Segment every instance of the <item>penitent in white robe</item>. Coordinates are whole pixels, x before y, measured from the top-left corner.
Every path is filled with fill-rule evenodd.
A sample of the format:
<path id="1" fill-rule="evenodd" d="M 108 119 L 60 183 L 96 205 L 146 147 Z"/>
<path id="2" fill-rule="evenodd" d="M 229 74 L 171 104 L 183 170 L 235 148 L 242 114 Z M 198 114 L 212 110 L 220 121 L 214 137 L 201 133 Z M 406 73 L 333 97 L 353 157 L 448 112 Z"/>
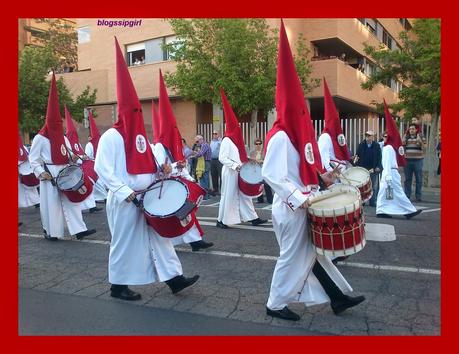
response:
<path id="1" fill-rule="evenodd" d="M 222 164 L 221 183 L 221 197 L 219 207 L 218 221 L 222 222 L 223 224 L 230 225 L 257 219 L 258 216 L 253 205 L 252 198 L 244 194 L 239 190 L 238 183 L 238 173 L 236 168 L 242 164 L 240 159 L 239 152 L 236 146 L 229 137 L 224 137 L 221 143 L 219 155 L 219 160 Z"/>
<path id="2" fill-rule="evenodd" d="M 95 201 L 102 201 L 106 200 L 107 196 L 107 190 L 103 183 L 99 178 L 96 183 L 95 183 L 93 187 L 93 191 L 92 195 L 93 195 Z M 89 158 L 94 159 L 94 153 L 93 144 L 90 142 L 88 142 L 85 147 L 85 153 Z"/>
<path id="3" fill-rule="evenodd" d="M 109 189 L 106 206 L 108 223 L 112 238 L 110 246 L 109 263 L 109 282 L 113 284 L 126 285 L 136 285 L 147 284 L 157 281 L 165 281 L 183 273 L 181 264 L 170 239 L 160 237 L 151 227 L 147 225 L 144 213 L 132 203 L 124 201 L 132 192 L 147 188 L 155 179 L 155 174 L 142 174 L 134 175 L 127 172 L 125 151 L 123 138 L 116 129 L 111 128 L 102 135 L 99 142 L 95 165 L 95 169 L 104 184 Z"/>
<path id="4" fill-rule="evenodd" d="M 390 144 L 383 147 L 382 154 L 382 165 L 383 169 L 377 199 L 376 214 L 403 215 L 415 212 L 416 208 L 412 204 L 406 196 L 401 184 L 401 177 L 398 171 L 398 167 L 395 150 Z M 389 183 L 390 183 L 393 189 L 393 199 L 391 200 L 386 199 L 387 188 Z"/>
<path id="5" fill-rule="evenodd" d="M 346 162 L 338 160 L 335 155 L 333 143 L 331 137 L 328 133 L 322 133 L 319 137 L 318 142 L 318 146 L 320 154 L 323 167 L 328 171 L 332 171 L 333 167 L 330 166 L 330 162 L 337 164 L 340 161 L 339 168 L 342 173 L 346 168 Z"/>
<path id="6" fill-rule="evenodd" d="M 24 208 L 28 207 L 33 206 L 40 203 L 40 197 L 38 192 L 37 187 L 33 187 L 27 186 L 21 183 L 18 175 L 18 208 Z M 28 160 L 22 162 L 18 161 L 18 166 L 19 174 L 23 175 L 27 175 L 33 173 L 30 164 Z"/>
<path id="7" fill-rule="evenodd" d="M 311 193 L 311 188 L 302 183 L 299 172 L 300 156 L 287 135 L 284 131 L 280 131 L 273 135 L 268 144 L 262 171 L 263 178 L 275 192 L 272 209 L 273 226 L 280 249 L 280 254 L 275 267 L 267 307 L 273 310 L 279 310 L 293 302 L 301 302 L 308 306 L 324 303 L 330 300 L 318 280 L 312 272 L 312 267 L 317 259 L 330 277 L 343 292 L 347 293 L 353 290 L 340 272 L 327 257 L 315 254 L 308 232 L 307 211 L 299 207 L 309 198 L 305 194 Z"/>
<path id="8" fill-rule="evenodd" d="M 195 181 L 189 174 L 186 168 L 180 171 L 177 168 L 177 162 L 171 161 L 172 157 L 167 155 L 165 148 L 161 143 L 154 144 L 156 145 L 151 144 L 158 167 L 166 162 L 166 157 L 168 157 L 168 161 L 172 166 L 172 171 L 171 176 L 179 176 L 189 181 Z M 194 224 L 188 231 L 181 235 L 177 237 L 172 238 L 171 240 L 174 245 L 176 245 L 198 241 L 200 241 L 202 238 L 198 229 Z"/>
<path id="9" fill-rule="evenodd" d="M 42 225 L 47 234 L 52 237 L 64 238 L 64 219 L 69 232 L 72 235 L 88 230 L 84 222 L 82 216 L 80 203 L 72 203 L 57 187 L 52 185 L 50 181 L 40 181 L 40 210 Z M 51 145 L 49 139 L 39 134 L 37 134 L 33 140 L 29 156 L 30 165 L 37 179 L 44 170 L 43 163 L 47 163 L 50 174 L 55 178 L 66 165 L 53 165 L 51 157 Z M 71 151 L 70 143 L 66 137 L 64 138 L 67 148 Z"/>

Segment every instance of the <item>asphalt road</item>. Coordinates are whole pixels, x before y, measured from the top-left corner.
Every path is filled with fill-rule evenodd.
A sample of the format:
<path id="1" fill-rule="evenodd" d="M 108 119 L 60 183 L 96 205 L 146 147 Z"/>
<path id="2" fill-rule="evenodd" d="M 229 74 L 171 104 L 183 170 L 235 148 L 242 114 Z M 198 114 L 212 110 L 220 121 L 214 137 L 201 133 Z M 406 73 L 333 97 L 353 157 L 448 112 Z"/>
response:
<path id="1" fill-rule="evenodd" d="M 218 211 L 218 197 L 213 197 L 205 202 L 198 212 L 207 240 L 214 242 L 215 246 L 205 251 L 191 252 L 189 245 L 178 246 L 177 251 L 186 275 L 200 274 L 201 278 L 194 286 L 176 295 L 172 295 L 166 285 L 162 283 L 131 287 L 142 294 L 142 300 L 132 303 L 110 298 L 107 270 L 110 237 L 105 212 L 83 215 L 88 227 L 99 231 L 80 242 L 69 236 L 67 240 L 55 242 L 46 241 L 42 236 L 39 209 L 32 208 L 20 209 L 19 217 L 23 224 L 19 229 L 19 335 L 92 335 L 210 335 L 225 334 L 232 335 L 440 335 L 440 205 L 437 199 L 415 204 L 426 211 L 411 220 L 375 218 L 375 208 L 365 207 L 366 223 L 393 224 L 397 240 L 386 242 L 368 241 L 364 249 L 339 265 L 340 270 L 353 288 L 356 295 L 366 295 L 366 302 L 335 317 L 328 304 L 306 308 L 301 304 L 291 304 L 291 308 L 302 316 L 299 322 L 290 322 L 266 316 L 265 308 L 276 257 L 279 251 L 271 223 L 261 227 L 253 227 L 249 224 L 226 230 L 216 229 L 215 222 Z M 270 205 L 255 204 L 259 216 L 271 219 Z"/>

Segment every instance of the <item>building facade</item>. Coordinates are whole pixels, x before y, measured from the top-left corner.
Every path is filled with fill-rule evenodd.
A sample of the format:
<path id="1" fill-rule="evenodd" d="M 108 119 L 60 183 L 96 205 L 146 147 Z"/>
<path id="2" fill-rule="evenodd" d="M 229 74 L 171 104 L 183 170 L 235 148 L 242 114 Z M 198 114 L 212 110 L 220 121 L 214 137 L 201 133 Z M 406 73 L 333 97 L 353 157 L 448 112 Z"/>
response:
<path id="1" fill-rule="evenodd" d="M 97 123 L 103 132 L 110 127 L 116 119 L 116 80 L 114 46 L 114 37 L 116 36 L 125 55 L 131 76 L 142 104 L 147 134 L 151 135 L 151 102 L 159 97 L 159 69 L 164 73 L 175 71 L 175 63 L 168 58 L 168 53 L 161 48 L 161 44 L 174 40 L 174 34 L 167 20 L 163 19 L 76 19 L 79 40 L 78 51 L 78 72 L 61 74 L 72 93 L 81 92 L 88 84 L 92 89 L 97 88 L 97 101 L 94 107 L 97 113 Z M 364 42 L 374 46 L 384 45 L 391 50 L 399 47 L 398 34 L 402 31 L 410 28 L 410 20 L 395 18 L 372 19 L 367 18 L 332 19 L 285 19 L 284 23 L 293 51 L 301 35 L 310 43 L 310 58 L 313 69 L 312 78 L 326 78 L 341 117 L 357 118 L 368 121 L 377 118 L 373 102 L 381 102 L 384 97 L 388 105 L 397 101 L 399 90 L 403 88 L 401 83 L 393 81 L 383 85 L 377 85 L 372 91 L 365 91 L 360 86 L 377 68 L 364 52 Z M 221 129 L 222 114 L 220 109 L 209 104 L 195 104 L 178 97 L 173 91 L 169 90 L 173 108 L 182 135 L 188 141 L 195 136 L 200 126 L 212 124 Z M 308 99 L 312 118 L 317 121 L 323 118 L 323 91 L 322 85 L 306 95 Z M 267 131 L 272 123 L 273 115 L 261 115 L 257 118 Z M 263 131 L 257 131 L 252 127 L 253 131 L 248 133 L 249 141 L 253 141 L 255 134 L 263 136 Z M 280 19 L 268 19 L 269 26 L 276 27 L 280 25 Z M 81 128 L 80 138 L 83 143 L 88 133 L 87 128 Z M 244 121 L 249 122 L 251 117 L 240 117 Z"/>

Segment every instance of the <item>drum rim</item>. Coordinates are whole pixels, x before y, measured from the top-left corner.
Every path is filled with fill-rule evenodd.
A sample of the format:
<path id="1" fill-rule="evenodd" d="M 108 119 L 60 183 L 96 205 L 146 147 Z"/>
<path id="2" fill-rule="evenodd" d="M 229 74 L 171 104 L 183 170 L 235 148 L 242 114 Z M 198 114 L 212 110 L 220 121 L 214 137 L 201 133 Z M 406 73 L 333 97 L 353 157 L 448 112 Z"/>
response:
<path id="1" fill-rule="evenodd" d="M 69 165 L 60 170 L 56 177 L 55 176 L 56 184 L 57 188 L 62 191 L 65 192 L 72 192 L 76 191 L 72 188 L 75 188 L 76 185 L 72 187 L 69 189 L 64 189 L 59 186 L 59 179 L 63 177 L 61 175 L 65 170 L 70 169 L 80 170 L 81 174 L 81 178 L 79 182 L 78 183 L 83 182 L 80 185 L 84 184 L 84 177 L 85 177 L 83 169 L 78 165 L 72 164 L 73 165 Z M 77 190 L 80 188 L 78 187 L 76 190 Z"/>
<path id="2" fill-rule="evenodd" d="M 245 180 L 241 174 L 242 170 L 245 166 L 252 165 L 257 165 L 261 170 L 261 166 L 259 164 L 250 162 L 245 162 L 244 164 L 243 162 L 241 169 L 238 174 L 242 181 L 250 185 L 258 185 L 263 184 L 263 180 L 264 180 L 262 176 L 261 180 L 258 182 L 253 183 L 246 180 L 246 178 Z"/>
<path id="3" fill-rule="evenodd" d="M 146 210 L 143 201 L 144 201 L 144 197 L 149 191 L 142 193 L 141 196 L 140 201 L 142 205 L 144 211 L 148 216 L 156 218 L 168 218 L 174 216 L 181 207 L 172 213 L 165 215 L 162 216 L 151 214 Z M 168 177 L 170 178 L 165 178 L 162 180 L 157 180 L 150 184 L 146 189 L 150 188 L 157 183 L 161 183 L 162 181 L 171 180 L 181 183 L 185 188 L 187 193 L 186 200 L 190 199 L 189 198 L 190 192 L 188 186 L 182 181 L 178 178 L 174 178 Z"/>
<path id="4" fill-rule="evenodd" d="M 322 192 L 333 191 L 333 188 L 343 187 L 352 191 L 357 197 L 355 201 L 347 204 L 335 209 L 314 209 L 313 205 L 307 208 L 309 215 L 319 217 L 325 216 L 323 217 L 343 216 L 352 213 L 357 210 L 361 209 L 361 194 L 359 189 L 355 186 L 347 184 L 340 183 L 336 183 L 329 187 L 331 188 L 326 190 Z M 351 210 L 352 206 L 354 208 Z"/>

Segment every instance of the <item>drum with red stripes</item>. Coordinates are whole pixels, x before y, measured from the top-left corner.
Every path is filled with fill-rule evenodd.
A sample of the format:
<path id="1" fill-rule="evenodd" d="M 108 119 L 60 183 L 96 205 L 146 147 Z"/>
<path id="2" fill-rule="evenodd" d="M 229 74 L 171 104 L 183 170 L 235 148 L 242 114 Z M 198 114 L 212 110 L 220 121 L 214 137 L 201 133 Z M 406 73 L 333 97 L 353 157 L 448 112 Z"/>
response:
<path id="1" fill-rule="evenodd" d="M 248 162 L 243 164 L 240 170 L 238 177 L 238 182 L 239 190 L 246 195 L 252 197 L 256 197 L 262 194 L 264 186 L 263 183 L 263 179 L 261 171 L 262 167 L 256 163 Z"/>
<path id="2" fill-rule="evenodd" d="M 207 192 L 197 184 L 180 177 L 172 177 L 155 181 L 141 197 L 140 201 L 143 207 L 147 224 L 151 226 L 161 237 L 171 238 L 181 236 L 190 229 L 195 223 L 194 213 L 200 204 Z"/>
<path id="3" fill-rule="evenodd" d="M 91 194 L 93 190 L 93 184 L 89 178 L 89 177 L 84 174 L 82 168 L 77 165 L 69 165 L 61 170 L 56 178 L 56 182 L 57 188 L 63 192 L 70 201 L 76 203 L 81 202 L 87 198 Z"/>
<path id="4" fill-rule="evenodd" d="M 318 194 L 331 194 L 340 193 L 314 203 L 308 208 L 308 217 L 309 227 L 313 245 L 317 253 L 331 257 L 351 255 L 362 250 L 366 243 L 365 236 L 363 208 L 359 190 L 355 186 L 340 184 L 335 184 L 327 190 Z"/>

